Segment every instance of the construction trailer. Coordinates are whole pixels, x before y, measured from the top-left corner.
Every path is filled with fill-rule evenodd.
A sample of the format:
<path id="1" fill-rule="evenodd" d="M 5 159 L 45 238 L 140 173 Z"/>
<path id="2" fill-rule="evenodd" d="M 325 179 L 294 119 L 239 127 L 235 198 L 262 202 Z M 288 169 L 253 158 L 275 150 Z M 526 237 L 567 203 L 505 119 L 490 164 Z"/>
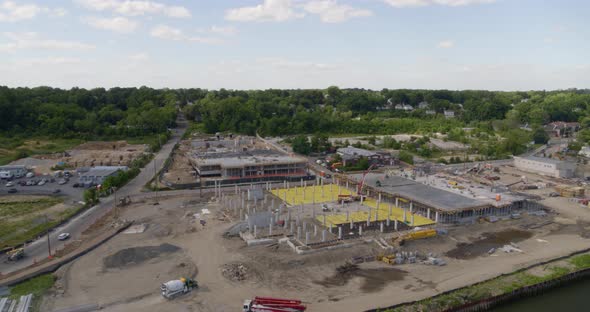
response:
<path id="1" fill-rule="evenodd" d="M 252 300 L 245 300 L 243 306 L 243 312 L 300 312 L 304 311 L 308 308 L 304 305 L 303 305 L 301 300 L 291 299 L 274 298 L 266 297 L 256 297 Z"/>

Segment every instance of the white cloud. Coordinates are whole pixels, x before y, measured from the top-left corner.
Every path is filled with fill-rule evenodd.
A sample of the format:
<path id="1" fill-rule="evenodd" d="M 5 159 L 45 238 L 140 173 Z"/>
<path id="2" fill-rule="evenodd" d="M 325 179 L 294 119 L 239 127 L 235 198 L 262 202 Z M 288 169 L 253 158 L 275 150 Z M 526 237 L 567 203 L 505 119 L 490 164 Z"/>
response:
<path id="1" fill-rule="evenodd" d="M 67 14 L 67 11 L 63 8 L 57 8 L 53 9 L 45 7 L 40 6 L 36 4 L 20 4 L 14 1 L 4 1 L 0 3 L 0 22 L 16 22 L 25 20 L 29 20 L 34 18 L 41 14 L 46 14 L 52 17 L 61 17 Z"/>
<path id="2" fill-rule="evenodd" d="M 304 13 L 297 12 L 293 7 L 292 0 L 264 0 L 261 4 L 251 7 L 244 7 L 232 9 L 226 11 L 225 20 L 245 22 L 263 22 L 267 21 L 280 22 L 304 17 Z"/>
<path id="3" fill-rule="evenodd" d="M 44 58 L 31 58 L 19 59 L 15 61 L 15 65 L 28 66 L 36 66 L 53 65 L 76 64 L 81 63 L 81 60 L 79 58 L 61 57 L 46 57 Z"/>
<path id="4" fill-rule="evenodd" d="M 405 7 L 418 7 L 432 5 L 452 6 L 453 7 L 470 5 L 475 4 L 483 4 L 492 3 L 497 0 L 382 0 L 386 3 L 394 7 L 402 8 Z"/>
<path id="5" fill-rule="evenodd" d="M 79 42 L 48 39 L 40 38 L 37 33 L 30 32 L 26 33 L 21 33 L 5 32 L 3 35 L 12 41 L 11 42 L 0 44 L 0 52 L 11 52 L 23 49 L 50 49 L 73 50 L 83 50 L 94 49 L 95 46 Z"/>
<path id="6" fill-rule="evenodd" d="M 212 33 L 218 34 L 226 36 L 229 36 L 237 34 L 237 30 L 235 27 L 231 26 L 217 26 L 213 25 L 215 26 L 210 27 L 209 31 Z"/>
<path id="7" fill-rule="evenodd" d="M 86 8 L 97 11 L 111 11 L 123 15 L 132 16 L 136 16 L 154 14 L 160 14 L 174 18 L 186 18 L 191 17 L 190 11 L 186 8 L 182 6 L 171 6 L 158 2 L 146 0 L 76 0 L 76 2 Z"/>
<path id="8" fill-rule="evenodd" d="M 146 52 L 142 52 L 140 53 L 134 54 L 129 56 L 129 59 L 136 62 L 144 62 L 149 60 L 150 58 L 149 54 L 145 53 Z"/>
<path id="9" fill-rule="evenodd" d="M 438 48 L 442 48 L 446 49 L 454 47 L 454 41 L 450 40 L 445 40 L 440 42 L 439 42 L 437 46 Z"/>
<path id="10" fill-rule="evenodd" d="M 336 23 L 345 21 L 351 18 L 360 17 L 367 17 L 373 15 L 372 11 L 364 9 L 360 9 L 344 4 L 338 4 L 336 0 L 322 0 L 318 1 L 311 1 L 303 5 L 304 10 L 310 13 L 314 14 L 318 14 L 323 22 L 330 23 Z"/>
<path id="11" fill-rule="evenodd" d="M 124 17 L 103 18 L 93 17 L 82 18 L 83 22 L 93 27 L 98 29 L 107 30 L 119 33 L 127 34 L 132 33 L 139 27 L 139 23 Z"/>
<path id="12" fill-rule="evenodd" d="M 139 27 L 139 23 L 124 17 L 117 16 L 112 18 L 90 17 L 83 18 L 81 21 L 93 27 L 99 29 L 112 31 L 123 34 L 129 34 L 134 32 Z"/>
<path id="13" fill-rule="evenodd" d="M 161 39 L 177 41 L 182 41 L 195 42 L 209 44 L 216 44 L 223 43 L 223 40 L 217 38 L 209 37 L 204 37 L 192 36 L 185 34 L 182 30 L 172 27 L 165 25 L 156 25 L 150 32 L 151 36 Z"/>

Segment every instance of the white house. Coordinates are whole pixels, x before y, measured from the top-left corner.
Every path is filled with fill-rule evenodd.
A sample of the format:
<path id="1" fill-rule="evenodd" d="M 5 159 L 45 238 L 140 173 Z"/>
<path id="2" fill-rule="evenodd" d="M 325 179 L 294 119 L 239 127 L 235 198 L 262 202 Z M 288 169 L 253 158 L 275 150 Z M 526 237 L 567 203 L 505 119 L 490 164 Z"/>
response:
<path id="1" fill-rule="evenodd" d="M 576 167 L 575 163 L 554 159 L 531 156 L 527 157 L 520 157 L 514 156 L 514 163 L 515 167 L 523 171 L 545 175 L 557 178 L 573 178 Z"/>
<path id="2" fill-rule="evenodd" d="M 23 177 L 26 175 L 27 171 L 26 166 L 22 165 L 7 165 L 3 166 L 0 166 L 0 177 L 3 178 L 10 178 L 17 177 L 15 178 Z"/>
<path id="3" fill-rule="evenodd" d="M 451 110 L 445 110 L 444 113 L 445 118 L 454 118 L 455 116 L 455 112 Z"/>

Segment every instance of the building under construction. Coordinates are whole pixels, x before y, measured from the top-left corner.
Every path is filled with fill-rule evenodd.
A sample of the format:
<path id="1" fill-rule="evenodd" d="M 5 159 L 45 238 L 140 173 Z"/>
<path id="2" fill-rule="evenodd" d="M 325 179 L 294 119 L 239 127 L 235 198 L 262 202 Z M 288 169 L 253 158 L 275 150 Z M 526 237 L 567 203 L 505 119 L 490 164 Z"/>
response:
<path id="1" fill-rule="evenodd" d="M 421 216 L 438 223 L 467 223 L 481 217 L 502 216 L 508 216 L 521 211 L 539 210 L 542 206 L 535 202 L 529 201 L 524 197 L 516 195 L 508 195 L 504 196 L 484 190 L 476 194 L 465 192 L 461 194 L 399 176 L 376 173 L 369 173 L 364 177 L 363 190 L 366 195 L 376 199 L 384 205 L 391 204 L 413 214 Z M 340 177 L 351 185 L 357 185 L 363 178 L 362 174 L 344 176 Z"/>
<path id="2" fill-rule="evenodd" d="M 190 161 L 200 179 L 215 180 L 222 184 L 259 182 L 264 181 L 273 181 L 309 179 L 314 177 L 308 173 L 306 159 L 285 154 L 267 147 L 263 144 L 258 143 L 255 138 L 243 137 L 228 139 L 222 139 L 210 141 L 201 140 L 192 142 L 193 148 Z"/>

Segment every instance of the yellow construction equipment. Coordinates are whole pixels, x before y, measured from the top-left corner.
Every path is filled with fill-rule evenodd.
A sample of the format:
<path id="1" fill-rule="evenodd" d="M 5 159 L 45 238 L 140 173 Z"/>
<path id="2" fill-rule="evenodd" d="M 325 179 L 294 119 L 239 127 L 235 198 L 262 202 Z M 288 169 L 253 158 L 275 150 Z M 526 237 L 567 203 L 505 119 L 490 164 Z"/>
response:
<path id="1" fill-rule="evenodd" d="M 392 238 L 392 242 L 397 245 L 401 246 L 402 245 L 407 241 L 422 239 L 433 237 L 434 237 L 438 234 L 437 233 L 435 229 L 424 229 L 426 230 L 421 230 L 409 232 L 401 236 Z"/>
<path id="2" fill-rule="evenodd" d="M 392 265 L 395 264 L 395 255 L 391 254 L 392 255 L 386 255 L 381 257 L 380 261 L 384 262 L 384 263 Z"/>

